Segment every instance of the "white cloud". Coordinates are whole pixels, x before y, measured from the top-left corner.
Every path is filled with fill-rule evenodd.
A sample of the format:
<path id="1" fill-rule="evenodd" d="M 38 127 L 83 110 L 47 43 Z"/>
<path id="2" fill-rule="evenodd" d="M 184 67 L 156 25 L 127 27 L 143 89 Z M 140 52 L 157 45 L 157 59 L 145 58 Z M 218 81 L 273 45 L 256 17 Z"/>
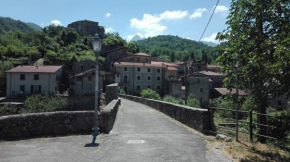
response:
<path id="1" fill-rule="evenodd" d="M 194 39 L 189 38 L 191 37 L 187 37 L 184 39 L 192 40 Z"/>
<path id="2" fill-rule="evenodd" d="M 106 13 L 105 16 L 107 18 L 108 18 L 112 15 L 110 13 Z"/>
<path id="3" fill-rule="evenodd" d="M 62 26 L 61 22 L 58 20 L 52 20 L 51 23 L 51 25 L 60 26 Z"/>
<path id="4" fill-rule="evenodd" d="M 191 15 L 190 16 L 191 19 L 195 19 L 203 17 L 202 16 L 203 12 L 207 12 L 208 10 L 205 8 L 199 8 L 194 10 L 196 11 Z"/>
<path id="5" fill-rule="evenodd" d="M 182 19 L 188 15 L 188 11 L 182 11 L 178 10 L 176 11 L 165 11 L 164 13 L 160 14 L 160 18 L 166 20 L 173 20 Z"/>
<path id="6" fill-rule="evenodd" d="M 228 11 L 228 8 L 226 6 L 218 5 L 217 6 L 215 12 L 216 13 L 223 13 Z M 214 7 L 215 7 L 215 6 L 214 5 Z"/>
<path id="7" fill-rule="evenodd" d="M 109 27 L 105 29 L 106 34 L 107 33 L 111 33 L 116 31 L 112 28 L 110 27 Z"/>
<path id="8" fill-rule="evenodd" d="M 151 36 L 155 36 L 163 34 L 163 31 L 167 29 L 167 26 L 165 26 L 160 23 L 161 19 L 160 17 L 153 15 L 148 14 L 144 14 L 142 20 L 139 20 L 136 18 L 131 19 L 130 22 L 131 27 L 132 27 L 141 31 L 145 32 L 145 36 L 146 38 Z"/>
<path id="9" fill-rule="evenodd" d="M 221 43 L 217 40 L 215 40 L 217 33 L 213 33 L 210 37 L 206 37 L 201 40 L 203 41 L 216 43 Z"/>

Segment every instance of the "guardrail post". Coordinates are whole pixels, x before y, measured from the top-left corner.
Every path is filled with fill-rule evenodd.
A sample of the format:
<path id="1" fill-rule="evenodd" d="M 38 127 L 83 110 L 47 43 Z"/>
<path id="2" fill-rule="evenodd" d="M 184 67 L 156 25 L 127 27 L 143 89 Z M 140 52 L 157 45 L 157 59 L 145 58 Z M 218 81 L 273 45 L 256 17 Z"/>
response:
<path id="1" fill-rule="evenodd" d="M 249 126 L 250 140 L 252 143 L 253 139 L 253 125 L 252 122 L 253 124 L 252 117 L 253 114 L 251 109 L 249 112 Z"/>

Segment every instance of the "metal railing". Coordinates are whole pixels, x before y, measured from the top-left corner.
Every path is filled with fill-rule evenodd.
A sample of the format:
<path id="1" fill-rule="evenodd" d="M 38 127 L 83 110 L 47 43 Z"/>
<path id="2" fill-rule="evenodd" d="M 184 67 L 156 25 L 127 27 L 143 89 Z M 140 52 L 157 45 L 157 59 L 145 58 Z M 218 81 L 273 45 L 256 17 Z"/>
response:
<path id="1" fill-rule="evenodd" d="M 253 115 L 259 116 L 274 117 L 274 116 L 268 114 L 264 114 L 253 112 L 252 110 L 248 111 L 244 111 L 238 110 L 238 123 L 244 123 L 248 124 L 248 130 L 250 131 L 240 130 L 239 125 L 237 130 L 236 128 L 236 120 L 233 114 L 237 111 L 233 109 L 220 108 L 216 107 L 210 107 L 209 109 L 208 107 L 209 117 L 209 123 L 213 123 L 210 126 L 210 130 L 214 131 L 217 133 L 221 133 L 217 131 L 219 130 L 215 130 L 215 126 L 216 127 L 233 131 L 237 134 L 240 132 L 244 133 L 249 135 L 250 141 L 253 141 L 254 136 L 258 137 L 262 137 L 273 140 L 277 141 L 277 138 L 272 136 L 268 135 L 268 133 L 270 129 L 279 130 L 287 130 L 286 128 L 280 127 L 275 126 L 267 124 L 268 123 L 263 124 L 253 121 Z M 220 111 L 232 112 L 232 118 L 228 117 L 217 116 L 216 117 L 215 112 Z M 258 130 L 262 127 L 266 128 L 265 129 L 265 133 L 267 134 L 262 134 L 254 133 L 254 129 Z M 214 122 L 214 119 L 219 119 L 228 121 L 232 121 L 234 122 L 226 123 L 222 123 Z M 248 117 L 248 120 L 245 120 L 245 116 L 246 117 Z"/>

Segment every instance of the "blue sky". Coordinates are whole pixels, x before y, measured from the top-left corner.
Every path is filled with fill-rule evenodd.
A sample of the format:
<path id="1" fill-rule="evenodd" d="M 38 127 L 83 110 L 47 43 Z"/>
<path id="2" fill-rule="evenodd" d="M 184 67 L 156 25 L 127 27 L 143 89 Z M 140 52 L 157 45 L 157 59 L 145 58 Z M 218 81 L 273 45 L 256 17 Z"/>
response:
<path id="1" fill-rule="evenodd" d="M 85 19 L 99 22 L 99 25 L 104 26 L 107 32 L 118 32 L 123 38 L 128 40 L 138 33 L 141 37 L 150 37 L 158 35 L 176 35 L 181 37 L 195 40 L 199 40 L 202 33 L 217 1 L 218 0 L 131 0 L 49 0 L 1 0 L 0 12 L 0 16 L 5 17 L 9 17 L 26 22 L 32 22 L 43 27 L 52 23 L 66 26 L 72 22 Z M 221 31 L 227 27 L 225 24 L 227 16 L 229 12 L 230 0 L 220 0 L 219 4 L 210 24 L 202 39 L 202 40 L 215 42 L 214 38 L 216 33 Z"/>

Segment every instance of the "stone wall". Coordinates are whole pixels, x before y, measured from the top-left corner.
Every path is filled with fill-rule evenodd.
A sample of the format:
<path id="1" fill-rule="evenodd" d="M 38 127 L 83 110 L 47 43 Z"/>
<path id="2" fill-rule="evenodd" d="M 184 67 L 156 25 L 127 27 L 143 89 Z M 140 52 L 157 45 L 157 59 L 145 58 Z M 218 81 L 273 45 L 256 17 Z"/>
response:
<path id="1" fill-rule="evenodd" d="M 66 110 L 94 110 L 94 106 L 95 98 L 92 94 L 92 96 L 66 96 L 64 97 L 68 99 L 68 107 L 67 105 Z"/>
<path id="2" fill-rule="evenodd" d="M 107 105 L 112 101 L 116 99 L 118 99 L 118 83 L 114 83 L 116 84 L 107 85 L 106 88 L 106 105 Z"/>
<path id="3" fill-rule="evenodd" d="M 98 124 L 100 131 L 101 132 L 105 133 L 109 133 L 113 127 L 115 120 L 117 115 L 118 109 L 121 103 L 120 99 L 116 99 L 114 100 L 113 100 L 102 110 L 98 119 Z"/>
<path id="4" fill-rule="evenodd" d="M 186 125 L 203 133 L 207 133 L 207 131 L 210 127 L 209 123 L 209 113 L 207 109 L 195 108 L 182 105 L 179 105 L 161 101 L 148 99 L 143 98 L 134 96 L 119 94 L 120 97 L 127 99 L 147 105 L 177 120 Z"/>
<path id="5" fill-rule="evenodd" d="M 94 123 L 94 111 L 73 111 L 71 112 L 60 112 L 38 113 L 33 114 L 13 115 L 0 117 L 0 140 L 6 140 L 28 138 L 46 136 L 54 136 L 76 134 L 88 134 L 92 132 L 92 128 Z"/>

